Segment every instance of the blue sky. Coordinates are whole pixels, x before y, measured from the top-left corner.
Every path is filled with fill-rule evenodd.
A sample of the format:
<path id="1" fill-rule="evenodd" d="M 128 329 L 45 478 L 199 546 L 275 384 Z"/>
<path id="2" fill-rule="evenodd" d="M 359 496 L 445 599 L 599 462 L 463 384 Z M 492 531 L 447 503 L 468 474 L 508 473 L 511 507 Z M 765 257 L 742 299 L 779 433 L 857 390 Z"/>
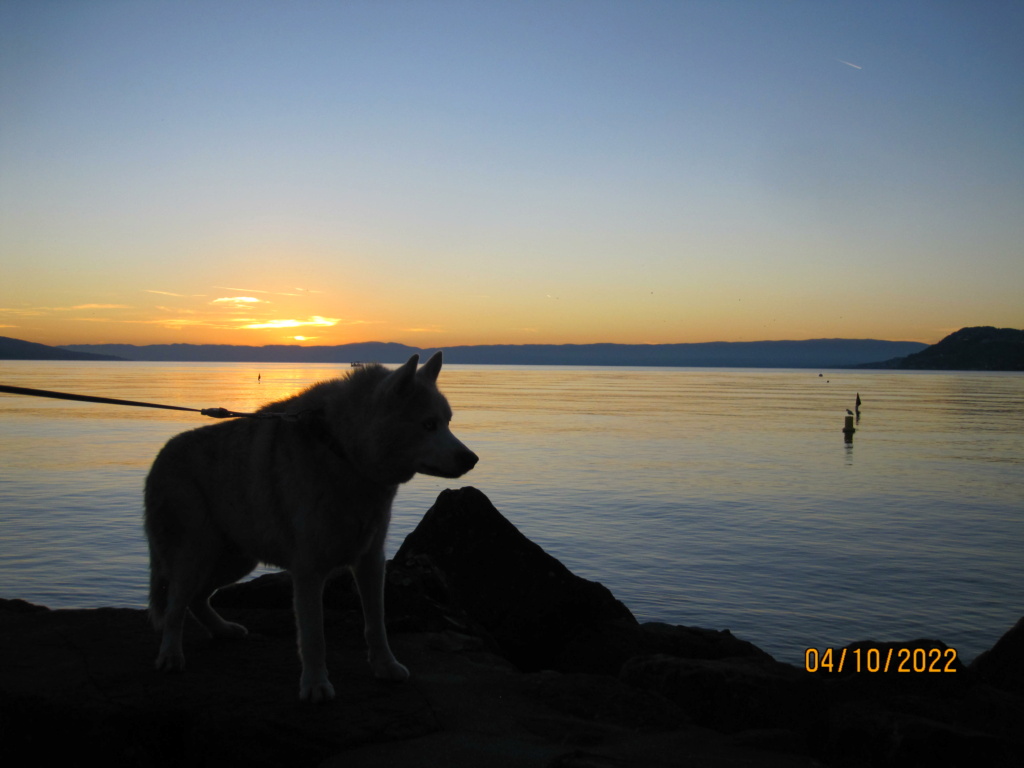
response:
<path id="1" fill-rule="evenodd" d="M 964 325 L 1024 326 L 1024 4 L 1007 2 L 225 2 L 0 2 L 0 334 L 47 343 L 115 342 L 340 343 L 375 339 L 421 344 L 706 341 L 873 336 L 931 342 Z"/>

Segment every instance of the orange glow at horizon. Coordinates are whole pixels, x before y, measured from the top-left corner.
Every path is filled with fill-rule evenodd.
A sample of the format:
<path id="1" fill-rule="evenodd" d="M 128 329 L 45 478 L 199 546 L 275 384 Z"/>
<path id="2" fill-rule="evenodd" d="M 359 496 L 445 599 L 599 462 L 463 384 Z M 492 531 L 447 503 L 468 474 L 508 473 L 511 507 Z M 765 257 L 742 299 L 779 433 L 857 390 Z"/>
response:
<path id="1" fill-rule="evenodd" d="M 714 303 L 705 298 L 689 310 L 670 299 L 661 303 L 649 298 L 639 302 L 604 292 L 594 304 L 568 296 L 538 295 L 518 306 L 511 300 L 490 296 L 468 302 L 435 301 L 428 296 L 414 303 L 409 295 L 399 296 L 392 306 L 378 300 L 337 298 L 325 290 L 313 296 L 268 290 L 249 297 L 216 295 L 212 288 L 183 293 L 150 289 L 135 292 L 133 304 L 120 295 L 117 302 L 83 301 L 61 306 L 0 307 L 0 334 L 51 345 L 128 343 L 137 345 L 181 343 L 262 346 L 288 344 L 327 346 L 370 341 L 395 342 L 420 347 L 502 344 L 581 344 L 598 343 L 653 344 L 827 338 L 875 338 L 934 343 L 960 326 L 902 326 L 875 318 L 858 317 L 811 323 L 800 313 L 776 322 L 751 322 L 767 307 L 752 300 L 748 311 L 715 311 Z M 827 314 L 825 304 L 816 311 Z"/>

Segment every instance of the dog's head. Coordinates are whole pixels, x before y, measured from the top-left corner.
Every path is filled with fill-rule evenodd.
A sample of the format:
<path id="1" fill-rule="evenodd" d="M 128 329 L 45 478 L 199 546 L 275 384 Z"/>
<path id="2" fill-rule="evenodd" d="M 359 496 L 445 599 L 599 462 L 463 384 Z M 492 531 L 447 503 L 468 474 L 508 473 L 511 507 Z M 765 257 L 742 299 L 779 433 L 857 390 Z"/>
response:
<path id="1" fill-rule="evenodd" d="M 439 350 L 425 363 L 417 369 L 419 355 L 414 355 L 404 364 L 379 381 L 372 397 L 369 418 L 355 451 L 362 459 L 362 470 L 371 476 L 389 483 L 407 482 L 416 472 L 441 477 L 456 478 L 471 470 L 479 458 L 453 435 L 449 427 L 453 411 L 436 384 L 442 364 L 442 354 Z"/>

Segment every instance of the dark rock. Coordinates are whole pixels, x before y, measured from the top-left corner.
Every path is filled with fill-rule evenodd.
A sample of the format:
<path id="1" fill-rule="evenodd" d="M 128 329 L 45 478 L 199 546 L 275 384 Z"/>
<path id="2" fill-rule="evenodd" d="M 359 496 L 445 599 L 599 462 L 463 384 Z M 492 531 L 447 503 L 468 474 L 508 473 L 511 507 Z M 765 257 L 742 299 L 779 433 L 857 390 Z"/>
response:
<path id="1" fill-rule="evenodd" d="M 1020 744 L 1015 746 L 990 734 L 944 723 L 910 713 L 890 711 L 878 703 L 857 705 L 837 706 L 830 711 L 828 730 L 828 742 L 821 751 L 828 763 L 836 765 L 948 767 L 971 766 L 1014 766 L 1023 755 Z"/>
<path id="2" fill-rule="evenodd" d="M 701 758 L 720 766 L 754 765 L 757 752 L 714 732 L 689 726 L 677 709 L 654 693 L 632 688 L 612 677 L 521 673 L 504 660 L 483 651 L 467 637 L 444 633 L 395 633 L 391 640 L 396 653 L 414 672 L 406 685 L 373 680 L 366 664 L 358 615 L 328 624 L 329 661 L 338 699 L 324 706 L 301 705 L 297 697 L 299 667 L 294 638 L 262 633 L 270 613 L 290 617 L 289 609 L 225 609 L 227 617 L 248 624 L 251 636 L 240 642 L 204 640 L 192 622 L 186 630 L 187 670 L 179 675 L 153 671 L 156 640 L 144 611 L 123 609 L 67 610 L 26 609 L 18 600 L 0 604 L 0 727 L 5 755 L 28 755 L 47 764 L 125 766 L 309 766 L 455 768 L 484 765 L 509 768 L 555 764 L 563 755 L 614 766 L 670 766 Z M 781 761 L 779 766 L 807 766 L 804 760 Z"/>
<path id="3" fill-rule="evenodd" d="M 554 709 L 579 717 L 586 721 L 645 731 L 670 730 L 690 725 L 692 721 L 684 711 L 656 692 L 628 684 L 616 678 L 602 675 L 545 672 L 535 676 L 536 693 L 539 698 Z"/>
<path id="4" fill-rule="evenodd" d="M 782 663 L 728 632 L 637 622 L 602 586 L 578 578 L 521 536 L 476 490 L 446 493 L 389 568 L 386 592 L 392 647 L 414 675 L 406 685 L 376 681 L 368 670 L 358 599 L 347 575 L 331 581 L 325 595 L 325 630 L 337 700 L 324 706 L 300 705 L 297 696 L 299 670 L 289 576 L 276 573 L 224 590 L 214 598 L 226 617 L 251 629 L 245 641 L 210 641 L 190 622 L 184 636 L 188 670 L 173 676 L 152 669 L 157 640 L 144 611 L 121 609 L 52 611 L 17 600 L 0 600 L 0 739 L 6 755 L 28 754 L 52 764 L 131 766 L 317 766 L 431 768 L 550 766 L 648 768 L 688 765 L 722 767 L 993 766 L 1003 768 L 1024 764 L 1024 696 L 1019 692 L 1022 622 L 968 669 L 956 665 L 948 672 L 874 673 L 862 670 L 812 674 Z M 908 643 L 856 643 L 846 653 L 908 649 L 944 651 L 945 645 L 927 640 Z M 523 658 L 566 671 L 522 672 Z M 519 654 L 515 666 L 495 649 Z M 539 617 L 530 618 L 528 600 L 536 600 Z M 548 625 L 550 650 L 542 648 Z"/>
<path id="5" fill-rule="evenodd" d="M 475 487 L 443 491 L 414 531 L 407 537 L 393 559 L 399 568 L 412 562 L 428 562 L 442 573 L 449 598 L 490 633 L 506 657 L 526 672 L 557 667 L 566 645 L 586 631 L 594 631 L 609 625 L 638 626 L 634 616 L 602 585 L 579 577 L 519 532 Z"/>
<path id="6" fill-rule="evenodd" d="M 658 622 L 650 622 L 642 625 L 645 643 L 652 653 L 662 653 L 685 658 L 698 659 L 755 658 L 770 661 L 771 656 L 753 644 L 735 637 L 728 629 L 720 631 L 693 627 L 676 626 Z"/>
<path id="7" fill-rule="evenodd" d="M 0 598 L 0 611 L 13 614 L 20 613 L 42 613 L 48 611 L 46 607 L 33 604 L 27 601 L 20 599 L 8 599 Z"/>
<path id="8" fill-rule="evenodd" d="M 994 686 L 1010 692 L 1024 693 L 1024 616 L 1008 632 L 1004 634 L 990 650 L 980 654 L 970 666 L 970 670 Z"/>
<path id="9" fill-rule="evenodd" d="M 567 642 L 550 668 L 565 672 L 591 672 L 616 676 L 626 661 L 637 656 L 659 654 L 695 659 L 716 659 L 753 657 L 771 659 L 768 654 L 750 643 L 736 638 L 727 629 L 722 631 L 692 627 L 676 626 L 655 622 L 638 625 L 610 623 L 594 627 L 581 627 Z"/>
<path id="10" fill-rule="evenodd" d="M 831 756 L 858 755 L 866 762 L 877 761 L 881 755 L 891 765 L 1013 765 L 1016 756 L 1024 755 L 1024 746 L 1019 727 L 1024 721 L 1024 698 L 1005 696 L 981 683 L 977 675 L 960 663 L 953 651 L 940 641 L 921 639 L 896 642 L 861 641 L 838 651 L 834 657 L 836 665 L 845 650 L 845 670 L 823 671 L 819 676 L 827 682 L 830 738 L 822 750 Z"/>
<path id="11" fill-rule="evenodd" d="M 824 687 L 822 682 L 794 667 L 776 662 L 768 657 L 751 657 L 733 660 L 688 659 L 665 655 L 635 657 L 624 665 L 619 678 L 631 685 L 659 693 L 681 708 L 697 724 L 728 733 L 763 729 L 790 730 L 796 725 L 799 731 L 819 729 L 823 724 Z"/>
<path id="12" fill-rule="evenodd" d="M 445 605 L 449 621 L 457 613 L 464 625 L 475 624 L 475 632 L 495 642 L 495 648 L 525 671 L 551 670 L 615 675 L 628 659 L 638 655 L 658 653 L 709 659 L 754 655 L 769 658 L 764 652 L 728 632 L 651 623 L 640 626 L 626 607 L 601 585 L 572 574 L 562 563 L 520 533 L 476 488 L 444 491 L 394 556 L 389 581 L 415 584 L 432 583 L 428 597 L 435 605 Z"/>

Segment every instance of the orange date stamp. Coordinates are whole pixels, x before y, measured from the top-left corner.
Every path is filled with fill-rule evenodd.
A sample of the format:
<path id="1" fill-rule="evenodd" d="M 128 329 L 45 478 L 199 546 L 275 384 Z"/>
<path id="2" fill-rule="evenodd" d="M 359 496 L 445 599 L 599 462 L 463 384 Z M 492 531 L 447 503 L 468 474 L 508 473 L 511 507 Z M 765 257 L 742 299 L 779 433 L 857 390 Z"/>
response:
<path id="1" fill-rule="evenodd" d="M 804 653 L 804 667 L 807 672 L 850 673 L 956 673 L 958 653 L 955 648 L 916 648 L 895 646 L 886 648 L 869 647 L 865 648 L 807 648 Z"/>

